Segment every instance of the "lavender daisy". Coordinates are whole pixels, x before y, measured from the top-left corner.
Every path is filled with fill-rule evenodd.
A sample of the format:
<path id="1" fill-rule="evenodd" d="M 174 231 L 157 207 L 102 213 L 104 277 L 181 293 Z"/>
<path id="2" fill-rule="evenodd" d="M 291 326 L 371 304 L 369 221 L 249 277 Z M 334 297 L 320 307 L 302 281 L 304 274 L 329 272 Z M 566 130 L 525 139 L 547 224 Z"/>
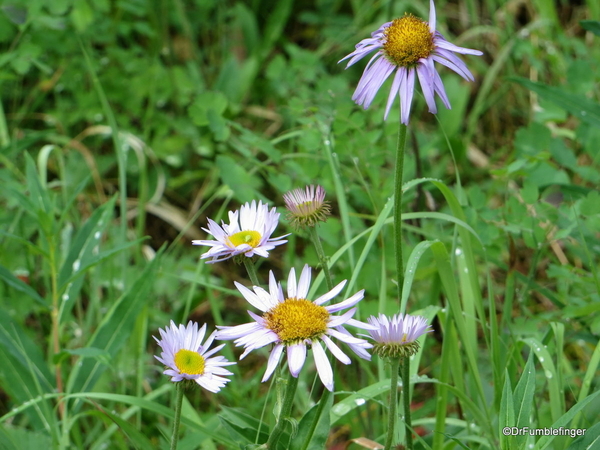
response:
<path id="1" fill-rule="evenodd" d="M 213 263 L 225 260 L 237 255 L 242 255 L 249 257 L 256 255 L 264 257 L 268 257 L 270 250 L 288 241 L 282 239 L 288 235 L 272 238 L 271 236 L 278 224 L 280 214 L 276 212 L 275 206 L 270 211 L 267 205 L 259 201 L 258 205 L 253 201 L 241 206 L 240 210 L 233 212 L 229 211 L 229 226 L 224 223 L 220 226 L 209 217 L 208 222 L 208 229 L 202 229 L 213 236 L 216 240 L 193 240 L 191 244 L 211 246 L 210 250 L 201 255 L 201 259 L 212 258 L 208 263 Z"/>
<path id="2" fill-rule="evenodd" d="M 437 110 L 434 95 L 438 94 L 447 109 L 451 107 L 441 79 L 433 63 L 437 62 L 451 69 L 468 81 L 474 81 L 474 77 L 465 64 L 455 53 L 477 55 L 483 55 L 480 51 L 456 46 L 447 41 L 436 29 L 436 16 L 434 2 L 430 0 L 430 14 L 428 23 L 410 14 L 398 19 L 385 23 L 368 38 L 361 41 L 356 45 L 356 50 L 338 62 L 351 58 L 346 68 L 354 64 L 371 52 L 377 51 L 367 65 L 352 98 L 358 104 L 367 109 L 371 104 L 376 94 L 386 79 L 396 70 L 396 74 L 393 80 L 385 111 L 384 120 L 386 119 L 396 94 L 399 94 L 401 106 L 401 122 L 407 126 L 414 92 L 415 74 L 418 78 L 430 112 L 435 114 Z"/>
<path id="3" fill-rule="evenodd" d="M 327 216 L 330 215 L 330 209 L 329 202 L 325 201 L 325 191 L 323 187 L 319 185 L 318 186 L 310 185 L 303 190 L 299 188 L 291 191 L 283 195 L 288 212 L 288 218 L 294 226 L 298 228 L 304 226 L 314 226 L 319 221 L 326 221 Z"/>
<path id="4" fill-rule="evenodd" d="M 344 364 L 350 364 L 351 360 L 333 341 L 332 337 L 349 345 L 352 350 L 363 358 L 369 360 L 370 356 L 365 350 L 373 346 L 365 340 L 353 336 L 342 326 L 351 325 L 365 329 L 372 329 L 369 325 L 358 321 L 352 318 L 356 311 L 353 307 L 363 298 L 364 290 L 358 292 L 349 298 L 335 305 L 321 306 L 339 294 L 345 285 L 346 281 L 340 283 L 330 291 L 313 301 L 306 299 L 310 288 L 311 272 L 310 266 L 304 265 L 298 284 L 293 267 L 289 274 L 287 289 L 288 296 L 284 296 L 281 284 L 277 283 L 271 271 L 269 277 L 269 293 L 260 287 L 254 286 L 254 292 L 238 283 L 234 283 L 247 301 L 262 312 L 262 316 L 248 311 L 254 322 L 232 327 L 218 327 L 217 339 L 230 340 L 235 339 L 236 346 L 242 346 L 246 349 L 239 359 L 244 358 L 249 352 L 274 343 L 262 381 L 268 380 L 274 371 L 285 348 L 287 355 L 288 366 L 292 376 L 297 377 L 306 360 L 307 347 L 311 346 L 319 377 L 328 390 L 333 391 L 333 374 L 331 365 L 321 344 L 322 341 L 335 357 Z M 333 313 L 352 308 L 341 315 L 334 316 Z"/>
<path id="5" fill-rule="evenodd" d="M 206 323 L 199 330 L 197 323 L 190 321 L 186 328 L 181 324 L 178 328 L 172 320 L 169 327 L 159 330 L 161 338 L 160 340 L 153 336 L 162 350 L 160 357 L 155 355 L 156 359 L 169 368 L 162 373 L 171 376 L 171 381 L 178 382 L 185 380 L 192 380 L 207 390 L 216 393 L 231 380 L 224 377 L 233 374 L 223 367 L 236 363 L 227 360 L 222 356 L 210 357 L 223 348 L 224 343 L 208 351 L 214 339 L 216 331 L 211 334 L 203 345 L 202 343 L 206 330 Z"/>
<path id="6" fill-rule="evenodd" d="M 373 352 L 382 357 L 386 357 L 397 358 L 403 356 L 410 356 L 416 353 L 419 349 L 419 345 L 417 339 L 424 334 L 432 331 L 425 318 L 421 316 L 401 315 L 403 314 L 395 315 L 390 319 L 381 313 L 378 318 L 373 316 L 366 320 L 375 328 L 369 331 L 370 336 L 375 342 Z"/>

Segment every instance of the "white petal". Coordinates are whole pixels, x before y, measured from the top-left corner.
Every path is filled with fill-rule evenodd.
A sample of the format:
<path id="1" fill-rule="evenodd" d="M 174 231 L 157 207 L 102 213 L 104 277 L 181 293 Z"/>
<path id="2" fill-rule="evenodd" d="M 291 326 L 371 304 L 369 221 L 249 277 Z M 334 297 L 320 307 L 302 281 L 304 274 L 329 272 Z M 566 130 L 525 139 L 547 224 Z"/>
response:
<path id="1" fill-rule="evenodd" d="M 297 377 L 304 364 L 306 357 L 306 346 L 304 343 L 292 345 L 287 347 L 288 360 L 288 364 L 291 374 L 295 377 Z"/>
<path id="2" fill-rule="evenodd" d="M 295 269 L 291 268 L 288 278 L 287 290 L 288 294 L 288 298 L 296 298 L 297 289 L 295 273 Z"/>
<path id="3" fill-rule="evenodd" d="M 310 286 L 311 276 L 311 268 L 307 265 L 305 265 L 302 271 L 299 282 L 297 290 L 297 298 L 303 299 L 307 298 Z"/>
<path id="4" fill-rule="evenodd" d="M 328 390 L 332 392 L 334 387 L 333 378 L 333 372 L 329 361 L 325 353 L 320 344 L 321 343 L 315 342 L 312 347 L 313 351 L 313 355 L 318 373 L 321 380 L 323 384 Z"/>
<path id="5" fill-rule="evenodd" d="M 351 307 L 355 305 L 364 298 L 364 289 L 359 291 L 349 298 L 337 304 L 332 305 L 325 307 L 330 313 L 335 312 Z"/>
<path id="6" fill-rule="evenodd" d="M 338 360 L 347 365 L 351 363 L 351 360 L 328 336 L 324 335 L 321 338 L 327 347 Z"/>
<path id="7" fill-rule="evenodd" d="M 268 362 L 267 369 L 261 381 L 263 382 L 269 379 L 273 372 L 276 368 L 279 362 L 284 348 L 284 344 L 277 344 L 273 349 L 269 357 Z"/>
<path id="8" fill-rule="evenodd" d="M 332 299 L 339 294 L 344 287 L 347 281 L 348 280 L 344 280 L 332 289 L 332 290 L 316 299 L 313 303 L 317 305 L 321 305 L 326 302 Z"/>

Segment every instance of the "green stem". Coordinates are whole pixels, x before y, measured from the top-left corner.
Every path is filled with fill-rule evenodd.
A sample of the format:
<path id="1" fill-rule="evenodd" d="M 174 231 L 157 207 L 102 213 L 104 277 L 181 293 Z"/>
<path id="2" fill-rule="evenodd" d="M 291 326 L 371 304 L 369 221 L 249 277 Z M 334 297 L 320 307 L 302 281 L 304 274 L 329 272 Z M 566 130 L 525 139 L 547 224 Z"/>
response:
<path id="1" fill-rule="evenodd" d="M 385 445 L 385 450 L 391 450 L 393 443 L 396 419 L 396 414 L 398 399 L 398 378 L 399 364 L 400 360 L 397 358 L 391 359 L 391 364 L 390 397 L 388 411 L 388 420 L 387 435 Z"/>
<path id="2" fill-rule="evenodd" d="M 396 274 L 398 286 L 398 304 L 401 305 L 404 280 L 402 241 L 401 231 L 402 199 L 402 191 L 405 147 L 406 142 L 407 126 L 400 122 L 399 127 L 396 158 L 394 189 L 394 239 Z"/>
<path id="3" fill-rule="evenodd" d="M 176 392 L 175 413 L 172 433 L 170 450 L 175 450 L 177 447 L 181 414 L 183 395 L 183 386 L 181 381 L 176 384 Z"/>
<path id="4" fill-rule="evenodd" d="M 254 287 L 255 286 L 260 286 L 260 283 L 257 276 L 256 268 L 251 258 L 246 258 L 248 257 L 243 256 L 243 261 L 250 279 Z"/>
<path id="5" fill-rule="evenodd" d="M 312 241 L 315 247 L 318 258 L 324 272 L 326 282 L 329 290 L 332 290 L 334 286 L 328 264 L 328 260 L 325 254 L 315 225 L 314 227 L 309 227 L 310 235 Z"/>
<path id="6" fill-rule="evenodd" d="M 410 357 L 407 356 L 403 358 L 403 362 L 401 366 L 402 374 L 402 390 L 404 409 L 404 417 L 406 440 L 406 448 L 409 450 L 413 450 L 412 427 L 410 405 Z"/>
<path id="7" fill-rule="evenodd" d="M 287 379 L 285 396 L 283 402 L 277 422 L 271 433 L 267 443 L 267 449 L 275 449 L 278 441 L 284 430 L 286 422 L 290 415 L 296 390 L 298 383 L 298 378 L 294 377 L 290 371 Z"/>
<path id="8" fill-rule="evenodd" d="M 315 247 L 318 258 L 323 269 L 328 289 L 332 290 L 334 286 L 328 265 L 328 261 L 323 249 L 318 233 L 315 226 L 309 228 L 311 240 L 312 240 Z M 320 419 L 323 413 L 323 411 L 332 393 L 327 389 L 325 389 L 319 401 L 316 413 L 311 423 L 303 445 L 299 448 L 302 450 L 306 450 L 309 446 Z"/>

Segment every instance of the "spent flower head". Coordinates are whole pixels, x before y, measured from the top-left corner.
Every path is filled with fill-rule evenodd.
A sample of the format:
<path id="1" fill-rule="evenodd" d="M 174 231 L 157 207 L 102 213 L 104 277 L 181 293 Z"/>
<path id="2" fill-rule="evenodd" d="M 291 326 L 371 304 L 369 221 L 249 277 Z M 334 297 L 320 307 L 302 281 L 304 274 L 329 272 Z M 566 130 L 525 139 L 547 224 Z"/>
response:
<path id="1" fill-rule="evenodd" d="M 372 316 L 367 319 L 368 323 L 375 329 L 369 330 L 370 337 L 375 341 L 373 352 L 383 358 L 395 358 L 413 356 L 419 349 L 419 344 L 416 340 L 424 334 L 432 331 L 425 318 L 421 316 L 401 315 L 403 314 L 394 315 L 391 319 L 381 313 L 378 317 Z"/>
<path id="2" fill-rule="evenodd" d="M 350 58 L 346 68 L 354 64 L 375 50 L 376 52 L 367 65 L 352 98 L 358 104 L 367 109 L 371 104 L 376 94 L 386 79 L 395 72 L 384 115 L 385 121 L 397 93 L 400 97 L 401 113 L 401 123 L 408 124 L 411 105 L 414 93 L 415 75 L 418 77 L 429 112 L 436 114 L 437 110 L 434 95 L 438 94 L 447 109 L 451 107 L 441 79 L 434 65 L 437 62 L 451 69 L 468 81 L 474 81 L 474 77 L 465 64 L 455 53 L 477 55 L 483 55 L 480 51 L 456 46 L 447 41 L 440 32 L 436 30 L 436 16 L 434 2 L 430 0 L 430 14 L 428 23 L 410 14 L 383 24 L 368 38 L 361 41 L 356 45 L 356 50 L 343 58 L 340 62 Z"/>
<path id="3" fill-rule="evenodd" d="M 268 380 L 277 366 L 285 349 L 289 369 L 292 376 L 297 377 L 306 360 L 307 348 L 311 348 L 319 377 L 328 390 L 333 391 L 333 374 L 331 365 L 321 344 L 322 341 L 335 357 L 344 364 L 350 364 L 351 360 L 331 338 L 344 342 L 360 357 L 369 360 L 371 355 L 365 350 L 373 347 L 368 341 L 352 336 L 343 326 L 350 325 L 365 329 L 372 329 L 370 325 L 358 321 L 352 318 L 356 311 L 355 305 L 363 298 L 364 289 L 339 303 L 327 306 L 322 306 L 340 293 L 347 281 L 343 281 L 327 293 L 312 301 L 307 299 L 310 286 L 311 268 L 305 264 L 298 283 L 293 267 L 289 274 L 286 297 L 280 283 L 276 282 L 272 271 L 269 276 L 269 291 L 257 286 L 251 290 L 238 283 L 234 284 L 249 303 L 262 312 L 262 316 L 248 311 L 254 322 L 231 327 L 218 327 L 217 339 L 234 340 L 237 346 L 243 346 L 245 350 L 239 359 L 243 358 L 251 351 L 274 343 L 262 381 Z M 348 308 L 352 308 L 340 315 L 332 314 Z"/>
<path id="4" fill-rule="evenodd" d="M 331 211 L 329 202 L 325 201 L 325 191 L 323 187 L 319 185 L 309 185 L 304 189 L 298 188 L 288 192 L 283 195 L 288 212 L 287 217 L 295 228 L 315 226 L 318 221 L 326 221 Z"/>
<path id="5" fill-rule="evenodd" d="M 160 357 L 155 355 L 156 359 L 168 367 L 163 373 L 171 377 L 171 381 L 178 382 L 185 380 L 192 380 L 206 390 L 216 393 L 231 380 L 224 377 L 233 374 L 223 367 L 236 363 L 227 361 L 223 356 L 212 356 L 224 347 L 224 343 L 210 350 L 209 349 L 215 337 L 216 331 L 211 334 L 203 345 L 202 342 L 206 332 L 206 323 L 199 330 L 197 323 L 190 321 L 185 328 L 182 324 L 177 327 L 172 320 L 170 326 L 159 330 L 160 340 L 153 336 L 162 350 Z"/>
<path id="6" fill-rule="evenodd" d="M 261 202 L 252 201 L 241 206 L 240 210 L 229 211 L 229 226 L 223 222 L 221 227 L 209 217 L 208 222 L 208 229 L 202 229 L 213 236 L 216 240 L 193 240 L 191 244 L 210 246 L 210 250 L 201 255 L 201 259 L 212 258 L 208 263 L 213 263 L 225 260 L 237 255 L 242 255 L 248 257 L 258 256 L 267 257 L 272 249 L 287 242 L 283 239 L 286 235 L 275 238 L 270 238 L 277 226 L 280 214 L 276 212 L 275 206 L 270 211 L 268 205 Z"/>

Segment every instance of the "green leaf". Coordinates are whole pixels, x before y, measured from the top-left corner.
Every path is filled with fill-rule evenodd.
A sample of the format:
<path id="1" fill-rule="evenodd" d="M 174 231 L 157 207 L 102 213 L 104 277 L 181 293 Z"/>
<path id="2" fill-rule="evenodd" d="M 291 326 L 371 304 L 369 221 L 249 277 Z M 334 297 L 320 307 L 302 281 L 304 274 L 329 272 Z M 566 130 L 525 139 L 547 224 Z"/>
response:
<path id="1" fill-rule="evenodd" d="M 506 449 L 511 449 L 513 448 L 511 436 L 506 436 L 501 430 L 506 427 L 511 427 L 515 425 L 515 413 L 513 396 L 508 370 L 505 370 L 505 380 L 501 399 L 498 425 L 500 430 L 499 433 L 501 444 L 501 448 Z"/>
<path id="2" fill-rule="evenodd" d="M 561 427 L 567 427 L 576 414 L 583 410 L 583 409 L 600 395 L 600 390 L 595 392 L 576 404 L 568 411 L 552 424 L 549 428 L 557 429 Z M 548 447 L 555 438 L 557 436 L 543 436 L 535 444 L 534 450 L 542 450 Z M 588 449 L 592 449 L 595 447 L 585 447 Z"/>
<path id="3" fill-rule="evenodd" d="M 524 182 L 524 186 L 521 190 L 521 195 L 526 204 L 536 204 L 539 196 L 539 190 L 537 185 L 527 180 Z"/>
<path id="4" fill-rule="evenodd" d="M 113 413 L 97 404 L 95 406 L 101 410 L 97 410 L 87 411 L 79 417 L 86 416 L 95 416 L 99 419 L 109 420 L 116 424 L 121 431 L 127 438 L 132 447 L 136 449 L 144 450 L 154 448 L 156 447 L 146 436 L 133 425 L 119 417 L 118 415 Z"/>
<path id="5" fill-rule="evenodd" d="M 259 443 L 267 441 L 269 436 L 268 426 L 260 422 L 259 420 L 237 408 L 222 407 L 222 413 L 218 416 L 222 423 L 236 442 L 246 444 L 244 445 L 254 444 L 257 439 L 257 434 Z M 260 426 L 260 433 L 257 432 Z"/>
<path id="6" fill-rule="evenodd" d="M 583 20 L 579 22 L 582 27 L 583 28 L 587 31 L 589 31 L 598 36 L 600 36 L 600 21 L 592 20 Z"/>
<path id="7" fill-rule="evenodd" d="M 27 9 L 23 6 L 12 4 L 4 5 L 0 8 L 8 18 L 12 22 L 17 25 L 22 25 L 26 23 L 28 13 Z"/>
<path id="8" fill-rule="evenodd" d="M 90 348 L 96 348 L 105 351 L 114 358 L 119 350 L 125 345 L 133 330 L 135 321 L 140 311 L 146 303 L 153 299 L 149 292 L 153 286 L 153 282 L 162 251 L 162 249 L 146 267 L 135 282 L 111 307 L 86 346 Z M 92 389 L 106 367 L 101 361 L 86 357 L 75 368 L 71 373 L 67 383 L 67 392 L 86 392 Z"/>
<path id="9" fill-rule="evenodd" d="M 24 404 L 34 397 L 45 395 L 54 391 L 55 383 L 38 343 L 34 342 L 25 332 L 19 323 L 13 321 L 9 314 L 0 314 L 0 371 L 0 384 L 14 404 Z M 35 408 L 27 411 L 28 419 L 32 422 L 36 429 L 43 429 L 45 423 L 47 432 L 51 430 L 56 417 L 53 411 L 53 406 L 49 404 L 48 400 L 44 400 Z"/>
<path id="10" fill-rule="evenodd" d="M 188 114 L 196 126 L 206 126 L 210 125 L 210 121 L 209 112 L 218 116 L 222 116 L 227 107 L 227 98 L 220 92 L 205 92 L 200 94 L 188 109 Z"/>
<path id="11" fill-rule="evenodd" d="M 242 203 L 261 198 L 257 190 L 261 185 L 259 179 L 248 172 L 248 170 L 238 163 L 231 157 L 223 155 L 219 155 L 216 160 L 216 164 L 220 171 L 221 178 L 224 184 L 228 185 L 230 189 L 234 192 L 234 197 Z"/>
<path id="12" fill-rule="evenodd" d="M 536 93 L 541 97 L 554 103 L 580 119 L 582 121 L 596 127 L 600 127 L 600 104 L 590 100 L 584 96 L 572 94 L 558 87 L 549 86 L 541 83 L 534 82 L 524 78 L 513 77 L 512 80 L 517 82 L 532 91 Z"/>
<path id="13" fill-rule="evenodd" d="M 37 219 L 42 230 L 48 239 L 53 238 L 53 208 L 46 188 L 42 185 L 34 162 L 30 155 L 26 152 L 25 156 L 26 164 L 26 171 L 27 187 L 31 204 L 34 209 L 32 212 Z"/>
<path id="14" fill-rule="evenodd" d="M 22 281 L 14 275 L 8 269 L 1 265 L 0 266 L 0 280 L 3 280 L 6 284 L 10 286 L 16 290 L 25 294 L 40 304 L 47 308 L 48 306 L 46 302 L 33 288 Z"/>
<path id="15" fill-rule="evenodd" d="M 16 428 L 0 427 L 0 449 L 5 450 L 38 450 L 41 448 L 52 448 L 52 440 L 50 436 L 41 432 L 32 431 L 22 428 Z"/>
<path id="16" fill-rule="evenodd" d="M 322 411 L 318 422 L 314 430 L 311 429 L 314 420 L 320 405 L 318 404 L 312 407 L 301 419 L 298 428 L 298 433 L 295 435 L 290 444 L 290 450 L 321 450 L 325 448 L 326 443 L 330 430 L 330 412 L 333 402 L 333 395 L 328 395 L 326 403 Z M 308 443 L 306 439 L 310 439 Z"/>
<path id="17" fill-rule="evenodd" d="M 600 422 L 591 427 L 585 430 L 585 434 L 576 439 L 566 450 L 588 450 L 600 448 Z M 580 429 L 576 429 L 576 432 L 583 431 Z"/>
<path id="18" fill-rule="evenodd" d="M 71 349 L 66 349 L 57 354 L 55 354 L 53 359 L 55 364 L 59 364 L 62 360 L 66 359 L 70 355 L 74 355 L 79 356 L 83 358 L 94 358 L 106 365 L 110 364 L 110 356 L 107 351 L 96 348 L 85 347 L 81 348 Z"/>
<path id="19" fill-rule="evenodd" d="M 536 355 L 544 370 L 548 385 L 552 420 L 556 421 L 564 411 L 564 397 L 561 393 L 561 390 L 557 373 L 552 357 L 546 347 L 538 340 L 534 338 L 522 339 L 522 342 L 526 343 Z"/>
<path id="20" fill-rule="evenodd" d="M 533 353 L 530 353 L 526 365 L 514 391 L 513 397 L 515 405 L 515 414 L 513 424 L 507 424 L 507 426 L 516 426 L 521 428 L 530 426 L 531 411 L 533 404 L 535 392 L 535 365 L 533 361 Z M 520 435 L 512 437 L 518 448 L 522 448 L 526 440 L 527 435 Z"/>
<path id="21" fill-rule="evenodd" d="M 586 216 L 590 216 L 600 214 L 600 193 L 597 191 L 591 191 L 586 197 L 585 199 L 581 201 L 580 207 L 580 211 L 582 215 Z"/>

